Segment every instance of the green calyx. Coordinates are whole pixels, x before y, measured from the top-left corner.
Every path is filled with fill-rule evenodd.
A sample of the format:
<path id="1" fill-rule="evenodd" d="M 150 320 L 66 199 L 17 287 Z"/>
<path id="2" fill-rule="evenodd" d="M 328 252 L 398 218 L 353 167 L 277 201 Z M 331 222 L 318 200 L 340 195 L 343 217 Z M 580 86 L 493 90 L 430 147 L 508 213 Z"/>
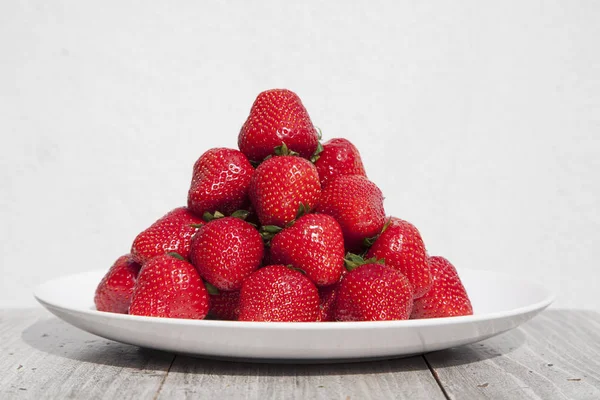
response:
<path id="1" fill-rule="evenodd" d="M 270 247 L 270 243 L 273 238 L 275 235 L 283 230 L 281 227 L 273 225 L 265 225 L 260 227 L 259 232 L 261 236 L 266 247 Z"/>
<path id="2" fill-rule="evenodd" d="M 206 281 L 204 281 L 204 284 L 206 289 L 208 293 L 212 295 L 216 295 L 220 294 L 219 290 L 213 285 Z"/>
<path id="3" fill-rule="evenodd" d="M 288 264 L 290 265 L 286 265 L 286 267 L 292 270 L 297 271 L 303 274 L 304 275 L 306 275 L 306 271 L 303 270 L 303 269 L 292 266 L 294 265 Z"/>
<path id="4" fill-rule="evenodd" d="M 284 142 L 283 141 L 281 145 L 274 148 L 274 154 L 278 156 L 297 156 L 300 154 L 296 152 L 291 150 L 290 150 Z"/>
<path id="5" fill-rule="evenodd" d="M 275 225 L 263 225 L 265 226 L 261 226 L 260 231 L 262 232 L 276 234 L 280 232 L 283 228 L 280 227 Z"/>
<path id="6" fill-rule="evenodd" d="M 260 164 L 262 162 L 258 161 L 249 160 L 250 164 L 256 169 Z"/>
<path id="7" fill-rule="evenodd" d="M 363 256 L 348 252 L 345 257 L 344 261 L 346 268 L 349 272 L 363 265 L 368 264 L 384 264 L 385 260 L 374 257 L 366 259 Z"/>
<path id="8" fill-rule="evenodd" d="M 246 210 L 237 210 L 231 214 L 231 217 L 240 218 L 238 219 L 246 220 L 250 213 L 250 211 Z"/>
<path id="9" fill-rule="evenodd" d="M 172 257 L 182 261 L 186 261 L 186 259 L 182 256 L 179 254 L 175 252 L 170 252 L 166 254 Z"/>
<path id="10" fill-rule="evenodd" d="M 322 132 L 320 128 L 316 127 L 315 128 L 317 132 L 318 142 L 317 148 L 314 153 L 309 159 L 313 164 L 320 158 L 320 154 L 321 154 L 323 150 L 323 146 L 321 142 L 322 136 Z"/>
<path id="11" fill-rule="evenodd" d="M 379 237 L 387 230 L 391 223 L 392 222 L 391 217 L 390 218 L 389 216 L 387 220 L 383 226 L 381 232 L 376 235 L 372 237 L 366 238 L 363 241 L 364 246 L 368 248 L 372 246 Z"/>
<path id="12" fill-rule="evenodd" d="M 214 213 L 207 212 L 204 213 L 202 217 L 204 221 L 209 222 L 226 217 L 227 216 L 219 211 L 215 211 Z M 245 221 L 250 214 L 250 211 L 241 209 L 237 210 L 229 216 L 240 219 Z M 203 225 L 199 224 L 195 225 L 191 225 L 194 227 L 199 228 Z M 254 226 L 256 224 L 250 223 L 250 224 Z"/>
<path id="13" fill-rule="evenodd" d="M 298 208 L 295 219 L 297 219 L 301 217 L 306 214 L 310 213 L 310 211 L 311 211 L 309 206 L 301 202 L 299 202 Z M 295 222 L 295 220 L 294 220 L 290 222 L 293 226 L 293 222 Z M 290 226 L 291 226 L 289 222 L 288 224 Z"/>
<path id="14" fill-rule="evenodd" d="M 311 156 L 310 160 L 313 164 L 320 158 L 320 154 L 321 154 L 324 148 L 320 141 L 319 140 L 315 153 Z"/>
<path id="15" fill-rule="evenodd" d="M 202 218 L 207 222 L 209 222 L 213 220 L 225 217 L 225 215 L 218 211 L 216 211 L 213 213 L 211 213 L 207 211 L 206 213 L 205 211 Z"/>

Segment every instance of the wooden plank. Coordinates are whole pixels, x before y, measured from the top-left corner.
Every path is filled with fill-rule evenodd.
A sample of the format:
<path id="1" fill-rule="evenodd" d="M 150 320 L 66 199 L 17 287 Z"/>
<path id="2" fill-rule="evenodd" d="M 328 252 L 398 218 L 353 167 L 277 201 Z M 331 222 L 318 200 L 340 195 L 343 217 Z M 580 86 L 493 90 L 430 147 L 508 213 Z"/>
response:
<path id="1" fill-rule="evenodd" d="M 218 393 L 219 400 L 232 399 L 286 399 L 291 398 L 314 399 L 446 399 L 431 374 L 422 357 L 357 363 L 333 364 L 258 364 L 210 360 L 188 357 L 178 356 L 175 361 L 159 393 L 159 399 L 184 398 L 213 398 Z"/>
<path id="2" fill-rule="evenodd" d="M 61 321 L 41 309 L 29 310 L 0 310 L 0 372 L 0 399 L 23 398 L 39 399 L 47 398 L 152 398 L 158 390 L 174 358 L 172 354 L 146 350 L 106 340 L 84 332 Z"/>
<path id="3" fill-rule="evenodd" d="M 455 399 L 485 398 L 502 399 L 600 399 L 600 314 L 592 311 L 566 310 L 547 310 L 518 329 L 477 344 L 428 354 L 425 357 L 450 398 Z"/>

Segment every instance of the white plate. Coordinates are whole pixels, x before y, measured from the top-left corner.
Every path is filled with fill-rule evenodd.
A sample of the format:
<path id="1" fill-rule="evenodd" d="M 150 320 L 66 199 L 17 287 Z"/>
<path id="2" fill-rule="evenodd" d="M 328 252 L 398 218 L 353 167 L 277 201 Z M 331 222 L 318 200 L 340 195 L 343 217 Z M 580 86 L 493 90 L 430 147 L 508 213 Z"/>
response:
<path id="1" fill-rule="evenodd" d="M 509 330 L 530 319 L 553 302 L 553 295 L 541 285 L 515 279 L 503 274 L 477 270 L 463 270 L 459 272 L 473 304 L 475 315 L 470 316 L 422 320 L 362 322 L 283 323 L 172 319 L 134 316 L 100 312 L 93 307 L 93 293 L 105 270 L 100 270 L 55 279 L 39 286 L 34 293 L 37 300 L 51 312 L 66 322 L 91 333 L 113 340 L 143 347 L 200 356 L 251 359 L 257 360 L 334 361 L 409 356 L 477 342 Z"/>

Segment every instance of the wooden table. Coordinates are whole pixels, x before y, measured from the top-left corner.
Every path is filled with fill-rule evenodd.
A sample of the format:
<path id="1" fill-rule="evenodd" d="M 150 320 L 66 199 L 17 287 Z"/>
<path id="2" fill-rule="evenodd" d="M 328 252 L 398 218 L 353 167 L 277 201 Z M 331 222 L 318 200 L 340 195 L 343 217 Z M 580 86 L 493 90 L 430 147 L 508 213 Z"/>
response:
<path id="1" fill-rule="evenodd" d="M 168 399 L 174 398 L 239 399 L 368 399 L 372 398 L 395 399 L 600 399 L 600 314 L 592 311 L 564 310 L 547 310 L 520 328 L 476 344 L 415 357 L 385 361 L 311 365 L 242 363 L 195 358 L 139 348 L 106 340 L 79 330 L 61 321 L 42 309 L 0 310 L 0 399 L 45 398 Z"/>

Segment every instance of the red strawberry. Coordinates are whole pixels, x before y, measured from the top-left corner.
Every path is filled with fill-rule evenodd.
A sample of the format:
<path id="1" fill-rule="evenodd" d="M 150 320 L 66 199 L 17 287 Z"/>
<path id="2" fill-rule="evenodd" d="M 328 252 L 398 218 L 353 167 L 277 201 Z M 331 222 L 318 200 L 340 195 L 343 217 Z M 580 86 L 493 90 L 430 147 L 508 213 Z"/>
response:
<path id="1" fill-rule="evenodd" d="M 240 293 L 240 310 L 239 321 L 303 322 L 317 321 L 319 314 L 319 294 L 316 286 L 302 273 L 282 265 L 274 265 L 261 268 L 245 280 Z"/>
<path id="2" fill-rule="evenodd" d="M 185 207 L 181 207 L 173 210 L 158 220 L 136 237 L 131 248 L 131 252 L 137 262 L 144 264 L 148 260 L 156 256 L 172 252 L 179 253 L 182 257 L 188 258 L 192 235 L 196 232 L 197 228 L 191 225 L 204 224 L 203 220 L 197 217 Z"/>
<path id="3" fill-rule="evenodd" d="M 345 241 L 346 248 L 350 251 L 361 252 L 364 239 L 374 236 L 381 232 L 385 221 L 385 213 L 383 205 L 383 196 L 379 188 L 365 177 L 357 175 L 343 175 L 332 179 L 322 191 L 320 200 L 316 208 L 317 212 L 323 213 L 333 216 L 341 226 Z"/>
<path id="4" fill-rule="evenodd" d="M 429 262 L 433 279 L 433 283 L 429 292 L 419 299 L 415 301 L 411 317 L 413 319 L 447 317 L 469 315 L 473 314 L 472 306 L 468 296 L 455 268 L 448 260 L 442 257 L 434 256 L 429 258 Z"/>
<path id="5" fill-rule="evenodd" d="M 335 321 L 334 312 L 334 308 L 338 290 L 339 290 L 339 282 L 332 285 L 321 287 L 319 287 L 320 304 L 318 321 L 322 322 L 326 322 Z"/>
<path id="6" fill-rule="evenodd" d="M 224 217 L 226 218 L 215 219 L 202 226 L 194 236 L 192 240 L 190 255 L 191 261 L 203 278 L 220 290 L 227 291 L 240 290 L 243 280 L 259 267 L 263 258 L 264 248 L 262 237 L 252 225 L 236 217 Z"/>
<path id="7" fill-rule="evenodd" d="M 404 274 L 409 280 L 414 290 L 414 297 L 418 298 L 422 296 L 428 291 L 431 286 L 432 280 L 425 245 L 417 228 L 409 222 L 396 218 L 391 218 L 387 226 L 381 234 L 374 242 L 367 254 L 368 258 L 374 257 L 378 259 L 385 259 L 385 264 L 398 270 Z"/>
<path id="8" fill-rule="evenodd" d="M 250 189 L 250 199 L 262 225 L 273 225 L 282 226 L 295 219 L 302 204 L 307 211 L 313 208 L 318 201 L 321 191 L 317 170 L 312 163 L 305 159 L 294 156 L 277 156 L 268 159 L 258 166 L 252 178 Z"/>
<path id="9" fill-rule="evenodd" d="M 119 257 L 100 282 L 96 290 L 94 300 L 97 310 L 109 312 L 127 314 L 130 303 L 134 285 L 141 266 L 136 262 L 130 254 Z"/>
<path id="10" fill-rule="evenodd" d="M 309 159 L 315 152 L 318 145 L 318 134 L 312 123 L 308 114 L 299 97 L 291 91 L 286 89 L 275 89 L 265 91 L 259 94 L 251 108 L 250 114 L 242 127 L 238 137 L 238 147 L 251 161 L 260 162 L 274 152 L 274 148 L 280 146 L 285 143 L 289 149 L 298 153 L 303 157 Z"/>
<path id="11" fill-rule="evenodd" d="M 173 318 L 202 319 L 206 316 L 209 306 L 209 300 L 207 291 L 197 271 L 193 266 L 178 255 L 173 253 L 158 256 L 148 261 L 141 269 L 135 286 L 129 311 L 131 315 L 136 315 Z"/>
<path id="12" fill-rule="evenodd" d="M 225 292 L 227 291 L 221 291 L 217 294 L 210 294 L 210 314 L 214 317 L 221 320 L 237 320 L 239 316 L 239 303 L 240 291 Z"/>
<path id="13" fill-rule="evenodd" d="M 358 150 L 351 142 L 343 138 L 336 138 L 330 140 L 323 144 L 323 149 L 315 163 L 320 179 L 322 187 L 325 187 L 327 182 L 337 176 L 342 175 L 359 175 L 366 176 L 365 170 Z"/>
<path id="14" fill-rule="evenodd" d="M 325 214 L 307 214 L 296 220 L 292 226 L 284 229 L 275 235 L 271 241 L 270 256 L 270 261 L 275 264 L 291 265 L 296 268 L 303 270 L 310 279 L 318 286 L 330 285 L 338 281 L 344 269 L 344 246 L 343 235 L 340 227 L 333 217 Z"/>
<path id="15" fill-rule="evenodd" d="M 364 321 L 387 320 L 401 320 L 409 318 L 413 304 L 412 288 L 407 278 L 399 271 L 381 264 L 364 264 L 347 273 L 341 281 L 337 293 L 334 311 L 334 318 L 339 321 Z"/>
<path id="16" fill-rule="evenodd" d="M 241 151 L 225 148 L 215 148 L 205 152 L 194 164 L 191 186 L 188 193 L 188 208 L 201 217 L 206 212 L 212 213 L 219 211 L 227 215 L 243 207 L 246 201 L 251 177 L 254 169 Z"/>

